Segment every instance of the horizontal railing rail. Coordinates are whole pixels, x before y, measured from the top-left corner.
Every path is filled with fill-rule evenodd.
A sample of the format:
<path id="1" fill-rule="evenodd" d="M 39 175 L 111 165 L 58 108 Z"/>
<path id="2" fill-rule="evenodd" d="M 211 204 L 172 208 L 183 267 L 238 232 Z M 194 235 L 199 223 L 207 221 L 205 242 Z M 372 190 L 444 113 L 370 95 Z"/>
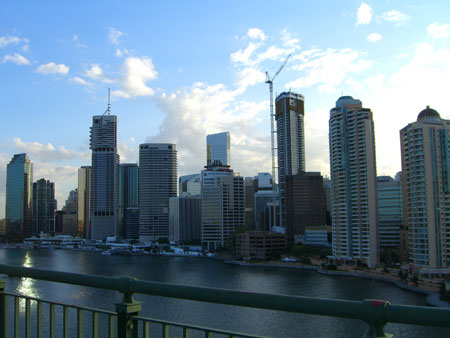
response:
<path id="1" fill-rule="evenodd" d="M 354 301 L 295 296 L 269 294 L 178 285 L 138 280 L 131 277 L 107 277 L 45 270 L 0 264 L 0 273 L 13 277 L 26 277 L 54 282 L 71 284 L 117 291 L 125 295 L 123 304 L 137 304 L 132 298 L 133 293 L 212 303 L 282 311 L 356 319 L 364 321 L 369 324 L 369 336 L 375 334 L 384 337 L 383 328 L 387 322 L 419 325 L 445 327 L 450 328 L 450 309 L 434 308 L 419 306 L 395 305 L 383 300 L 374 300 Z M 138 311 L 127 310 L 128 317 L 135 316 L 140 309 L 140 302 Z"/>

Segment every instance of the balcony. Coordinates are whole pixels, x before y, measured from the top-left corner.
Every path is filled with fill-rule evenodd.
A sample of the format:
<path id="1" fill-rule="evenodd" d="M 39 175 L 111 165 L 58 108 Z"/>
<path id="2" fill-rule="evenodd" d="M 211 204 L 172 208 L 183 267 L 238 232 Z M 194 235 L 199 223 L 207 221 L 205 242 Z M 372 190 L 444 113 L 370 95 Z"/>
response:
<path id="1" fill-rule="evenodd" d="M 134 338 L 155 336 L 167 338 L 171 336 L 187 337 L 200 335 L 204 337 L 260 337 L 255 335 L 226 331 L 210 328 L 147 318 L 139 316 L 142 303 L 133 299 L 133 293 L 203 302 L 289 312 L 300 314 L 309 314 L 347 318 L 363 321 L 367 324 L 367 331 L 360 334 L 369 337 L 393 337 L 382 330 L 388 322 L 441 327 L 450 327 L 450 309 L 433 308 L 417 306 L 394 305 L 382 300 L 353 301 L 267 294 L 177 285 L 139 280 L 129 277 L 110 277 L 87 275 L 13 266 L 0 264 L 0 273 L 13 277 L 22 277 L 116 291 L 123 295 L 123 301 L 115 305 L 115 310 L 97 309 L 68 304 L 57 303 L 42 299 L 5 292 L 6 282 L 0 279 L 0 338 L 19 337 L 23 331 L 25 337 L 50 337 L 82 337 L 87 332 L 94 338 L 100 336 Z"/>

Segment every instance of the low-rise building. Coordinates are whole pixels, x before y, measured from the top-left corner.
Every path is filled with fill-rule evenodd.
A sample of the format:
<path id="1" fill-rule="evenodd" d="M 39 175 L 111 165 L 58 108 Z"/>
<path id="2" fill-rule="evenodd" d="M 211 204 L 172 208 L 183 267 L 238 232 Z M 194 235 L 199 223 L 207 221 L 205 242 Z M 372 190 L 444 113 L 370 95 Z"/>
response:
<path id="1" fill-rule="evenodd" d="M 248 259 L 268 260 L 275 255 L 283 254 L 286 250 L 286 236 L 287 235 L 269 231 L 251 231 L 236 235 L 236 253 Z"/>

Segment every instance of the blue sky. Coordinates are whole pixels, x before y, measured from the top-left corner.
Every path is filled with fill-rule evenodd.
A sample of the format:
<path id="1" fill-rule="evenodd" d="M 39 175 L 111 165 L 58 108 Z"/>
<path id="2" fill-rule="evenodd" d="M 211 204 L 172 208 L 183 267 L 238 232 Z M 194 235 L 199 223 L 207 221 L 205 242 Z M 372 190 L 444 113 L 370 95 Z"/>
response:
<path id="1" fill-rule="evenodd" d="M 34 180 L 44 177 L 56 182 L 58 202 L 61 207 L 70 190 L 76 187 L 77 167 L 90 164 L 89 132 L 92 116 L 105 112 L 108 87 L 112 92 L 112 113 L 119 117 L 119 151 L 123 162 L 137 162 L 139 142 L 173 142 L 179 146 L 179 175 L 200 172 L 205 162 L 205 135 L 230 130 L 232 146 L 232 167 L 243 175 L 251 176 L 260 171 L 270 171 L 270 130 L 268 106 L 268 85 L 264 83 L 266 70 L 273 75 L 290 53 L 291 58 L 274 83 L 276 93 L 290 89 L 305 95 L 306 170 L 329 173 L 328 146 L 328 114 L 340 94 L 353 95 L 374 112 L 378 174 L 393 175 L 401 169 L 399 139 L 399 130 L 416 119 L 418 113 L 428 105 L 437 110 L 443 118 L 450 118 L 450 104 L 447 99 L 450 76 L 450 3 L 446 1 L 286 1 L 277 4 L 273 1 L 167 1 L 163 2 L 133 1 L 60 2 L 52 1 L 2 1 L 0 15 L 0 217 L 4 216 L 5 167 L 14 153 L 27 152 L 34 164 Z"/>

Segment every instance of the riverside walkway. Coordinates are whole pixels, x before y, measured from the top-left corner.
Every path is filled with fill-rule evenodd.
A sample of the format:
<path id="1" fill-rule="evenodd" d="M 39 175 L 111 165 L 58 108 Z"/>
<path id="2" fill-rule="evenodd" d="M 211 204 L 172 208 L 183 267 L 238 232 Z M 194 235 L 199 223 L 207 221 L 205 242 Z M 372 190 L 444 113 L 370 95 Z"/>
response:
<path id="1" fill-rule="evenodd" d="M 106 277 L 53 271 L 0 264 L 0 273 L 12 277 L 19 277 L 98 288 L 120 292 L 123 296 L 122 302 L 116 304 L 114 311 L 90 308 L 52 302 L 47 300 L 6 292 L 6 280 L 0 281 L 0 338 L 19 337 L 21 330 L 25 333 L 25 337 L 43 337 L 43 331 L 48 332 L 48 337 L 67 337 L 72 336 L 83 337 L 87 324 L 92 337 L 118 337 L 123 338 L 150 337 L 150 328 L 158 327 L 160 337 L 166 338 L 176 331 L 176 336 L 189 337 L 199 333 L 205 337 L 261 337 L 253 334 L 233 332 L 204 327 L 147 318 L 139 316 L 142 303 L 133 299 L 133 294 L 140 294 L 203 302 L 298 313 L 347 318 L 364 321 L 367 325 L 367 332 L 361 332 L 361 336 L 372 337 L 393 337 L 383 331 L 386 323 L 399 323 L 450 328 L 450 309 L 445 309 L 417 306 L 395 305 L 383 300 L 375 300 L 353 301 L 269 294 L 177 285 L 139 280 L 129 277 Z M 99 318 L 106 319 L 107 325 L 99 327 Z M 69 309 L 76 311 L 76 316 L 69 316 Z M 44 310 L 48 316 L 48 323 L 43 320 Z M 36 325 L 32 325 L 32 315 L 36 320 Z"/>

